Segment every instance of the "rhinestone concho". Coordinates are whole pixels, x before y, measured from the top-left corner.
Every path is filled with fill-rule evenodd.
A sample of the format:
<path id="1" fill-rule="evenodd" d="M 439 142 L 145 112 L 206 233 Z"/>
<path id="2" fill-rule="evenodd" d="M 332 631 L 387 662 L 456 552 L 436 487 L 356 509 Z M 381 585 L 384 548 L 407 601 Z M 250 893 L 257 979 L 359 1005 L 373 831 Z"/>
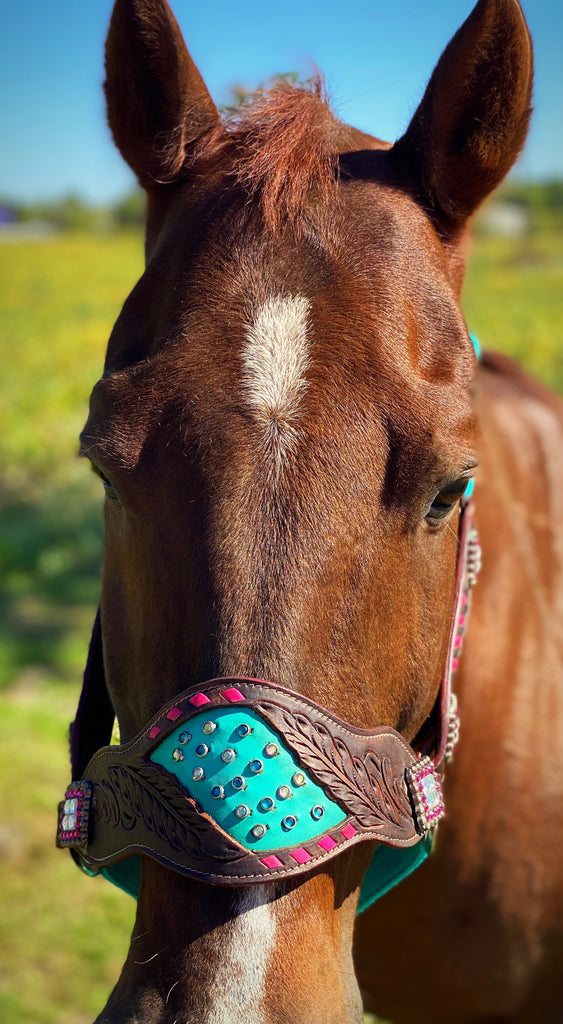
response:
<path id="1" fill-rule="evenodd" d="M 440 780 L 433 763 L 429 757 L 422 757 L 406 770 L 406 780 L 415 813 L 417 828 L 421 835 L 425 836 L 438 822 L 444 815 L 444 804 L 441 789 Z"/>

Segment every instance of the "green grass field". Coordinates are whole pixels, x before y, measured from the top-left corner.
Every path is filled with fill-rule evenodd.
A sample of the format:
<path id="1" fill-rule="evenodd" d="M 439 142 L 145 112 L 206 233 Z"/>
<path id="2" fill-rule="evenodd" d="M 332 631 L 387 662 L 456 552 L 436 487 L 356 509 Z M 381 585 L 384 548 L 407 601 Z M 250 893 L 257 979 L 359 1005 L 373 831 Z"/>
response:
<path id="1" fill-rule="evenodd" d="M 61 236 L 47 242 L 0 246 L 0 308 L 2 312 L 0 399 L 0 455 L 3 473 L 0 494 L 0 775 L 2 790 L 0 826 L 0 1021 L 10 1024 L 89 1024 L 104 1002 L 123 962 L 134 914 L 134 902 L 102 881 L 85 879 L 53 843 L 56 809 L 67 782 L 67 728 L 74 711 L 89 633 L 98 596 L 102 538 L 100 484 L 76 456 L 78 434 L 86 416 L 89 391 L 101 372 L 106 339 L 123 300 L 142 269 L 142 242 L 136 235 L 106 238 Z M 547 233 L 515 243 L 504 239 L 477 237 L 464 296 L 466 318 L 484 346 L 513 353 L 551 387 L 563 391 L 563 238 Z"/>

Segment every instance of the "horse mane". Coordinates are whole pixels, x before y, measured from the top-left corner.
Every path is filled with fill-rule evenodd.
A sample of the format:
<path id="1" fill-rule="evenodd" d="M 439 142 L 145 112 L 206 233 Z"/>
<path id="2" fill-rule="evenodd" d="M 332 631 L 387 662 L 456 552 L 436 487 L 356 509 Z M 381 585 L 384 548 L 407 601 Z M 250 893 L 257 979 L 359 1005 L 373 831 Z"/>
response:
<path id="1" fill-rule="evenodd" d="M 309 84 L 298 86 L 281 79 L 268 89 L 261 89 L 247 97 L 239 108 L 227 110 L 210 135 L 205 138 L 198 149 L 197 158 L 212 158 L 227 151 L 230 157 L 232 177 L 252 197 L 258 197 L 265 222 L 275 233 L 288 221 L 298 223 L 310 203 L 320 204 L 330 199 L 336 189 L 338 156 L 332 141 L 337 122 L 328 104 L 322 79 L 317 75 Z"/>

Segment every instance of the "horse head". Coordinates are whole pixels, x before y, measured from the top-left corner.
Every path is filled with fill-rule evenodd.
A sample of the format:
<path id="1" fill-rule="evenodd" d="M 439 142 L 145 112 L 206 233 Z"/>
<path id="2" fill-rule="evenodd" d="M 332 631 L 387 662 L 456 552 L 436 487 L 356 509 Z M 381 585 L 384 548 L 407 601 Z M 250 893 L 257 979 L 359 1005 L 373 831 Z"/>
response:
<path id="1" fill-rule="evenodd" d="M 108 115 L 115 142 L 147 192 L 146 270 L 126 302 L 110 337 L 104 374 L 94 388 L 81 448 L 105 483 L 106 536 L 101 613 L 105 677 L 124 743 L 131 741 L 167 702 L 215 677 L 252 677 L 286 687 L 357 729 L 391 727 L 414 746 L 435 704 L 447 657 L 455 587 L 460 500 L 478 462 L 471 390 L 476 360 L 459 304 L 463 265 L 463 235 L 469 217 L 511 167 L 524 142 L 530 110 L 531 45 L 517 0 L 481 0 L 447 48 L 405 135 L 393 146 L 355 130 L 334 118 L 318 84 L 306 89 L 281 84 L 259 95 L 230 120 L 219 116 L 165 0 L 116 0 L 106 50 Z M 299 876 L 244 886 L 209 885 L 143 857 L 137 918 L 127 963 L 100 1021 L 185 1021 L 312 1024 L 360 1021 L 361 1002 L 351 959 L 353 925 L 360 885 L 374 846 L 361 842 Z"/>

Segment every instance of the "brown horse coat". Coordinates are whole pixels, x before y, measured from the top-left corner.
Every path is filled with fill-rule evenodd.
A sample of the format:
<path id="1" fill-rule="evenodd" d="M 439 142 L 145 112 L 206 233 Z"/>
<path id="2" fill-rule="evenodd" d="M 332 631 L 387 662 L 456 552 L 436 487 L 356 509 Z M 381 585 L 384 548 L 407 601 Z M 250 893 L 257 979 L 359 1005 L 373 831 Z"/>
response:
<path id="1" fill-rule="evenodd" d="M 483 562 L 458 682 L 463 736 L 446 781 L 447 820 L 441 825 L 435 853 L 418 872 L 357 920 L 356 961 L 360 983 L 366 986 L 366 1003 L 394 1021 L 421 1024 L 487 1021 L 551 1024 L 561 1020 L 560 983 L 563 964 L 563 872 L 561 867 L 563 726 L 563 404 L 507 358 L 487 353 L 478 375 L 476 401 L 481 436 L 479 477 L 476 492 Z"/>
<path id="2" fill-rule="evenodd" d="M 530 37 L 517 0 L 481 0 L 445 52 L 406 134 L 392 147 L 337 122 L 318 91 L 277 87 L 228 124 L 219 118 L 165 0 L 117 0 L 108 36 L 106 93 L 112 134 L 148 193 L 147 267 L 111 333 L 104 376 L 95 388 L 81 448 L 107 482 L 106 539 L 102 605 L 104 662 L 124 741 L 132 737 L 163 704 L 188 685 L 216 675 L 259 675 L 300 691 L 358 726 L 390 724 L 414 742 L 436 699 L 447 647 L 455 571 L 458 500 L 477 462 L 478 439 L 473 387 L 475 360 L 459 305 L 466 220 L 511 167 L 523 143 L 529 118 L 532 69 Z M 462 691 L 466 741 L 449 788 L 450 817 L 427 873 L 441 879 L 431 907 L 451 910 L 427 932 L 422 897 L 401 916 L 389 901 L 360 922 L 356 959 L 366 1000 L 405 1020 L 412 1020 L 404 937 L 422 921 L 413 952 L 432 942 L 462 963 L 456 974 L 436 970 L 435 990 L 448 998 L 445 1020 L 467 1020 L 465 987 L 481 991 L 474 1019 L 485 1019 L 510 1005 L 507 994 L 476 976 L 490 907 L 498 929 L 494 963 L 517 1004 L 532 970 L 548 972 L 538 949 L 548 943 L 555 883 L 544 863 L 535 929 L 520 928 L 522 860 L 515 806 L 520 779 L 549 773 L 546 760 L 522 758 L 521 730 L 532 740 L 530 692 L 540 668 L 554 665 L 555 625 L 547 639 L 547 616 L 527 600 L 533 580 L 556 605 L 561 589 L 555 544 L 555 454 L 556 406 L 509 370 L 482 369 L 476 399 L 483 450 L 478 495 L 487 558 L 465 669 L 471 682 Z M 134 934 L 124 971 L 99 1021 L 232 1024 L 349 1024 L 361 1019 L 361 1002 L 352 962 L 352 932 L 359 887 L 372 851 L 368 845 L 337 858 L 302 881 L 230 891 L 190 881 L 145 859 Z M 482 894 L 474 932 L 466 930 L 466 892 Z M 550 473 L 554 480 L 538 513 L 535 488 Z M 514 880 L 501 890 L 492 863 Z M 511 530 L 523 558 L 512 557 Z"/>

